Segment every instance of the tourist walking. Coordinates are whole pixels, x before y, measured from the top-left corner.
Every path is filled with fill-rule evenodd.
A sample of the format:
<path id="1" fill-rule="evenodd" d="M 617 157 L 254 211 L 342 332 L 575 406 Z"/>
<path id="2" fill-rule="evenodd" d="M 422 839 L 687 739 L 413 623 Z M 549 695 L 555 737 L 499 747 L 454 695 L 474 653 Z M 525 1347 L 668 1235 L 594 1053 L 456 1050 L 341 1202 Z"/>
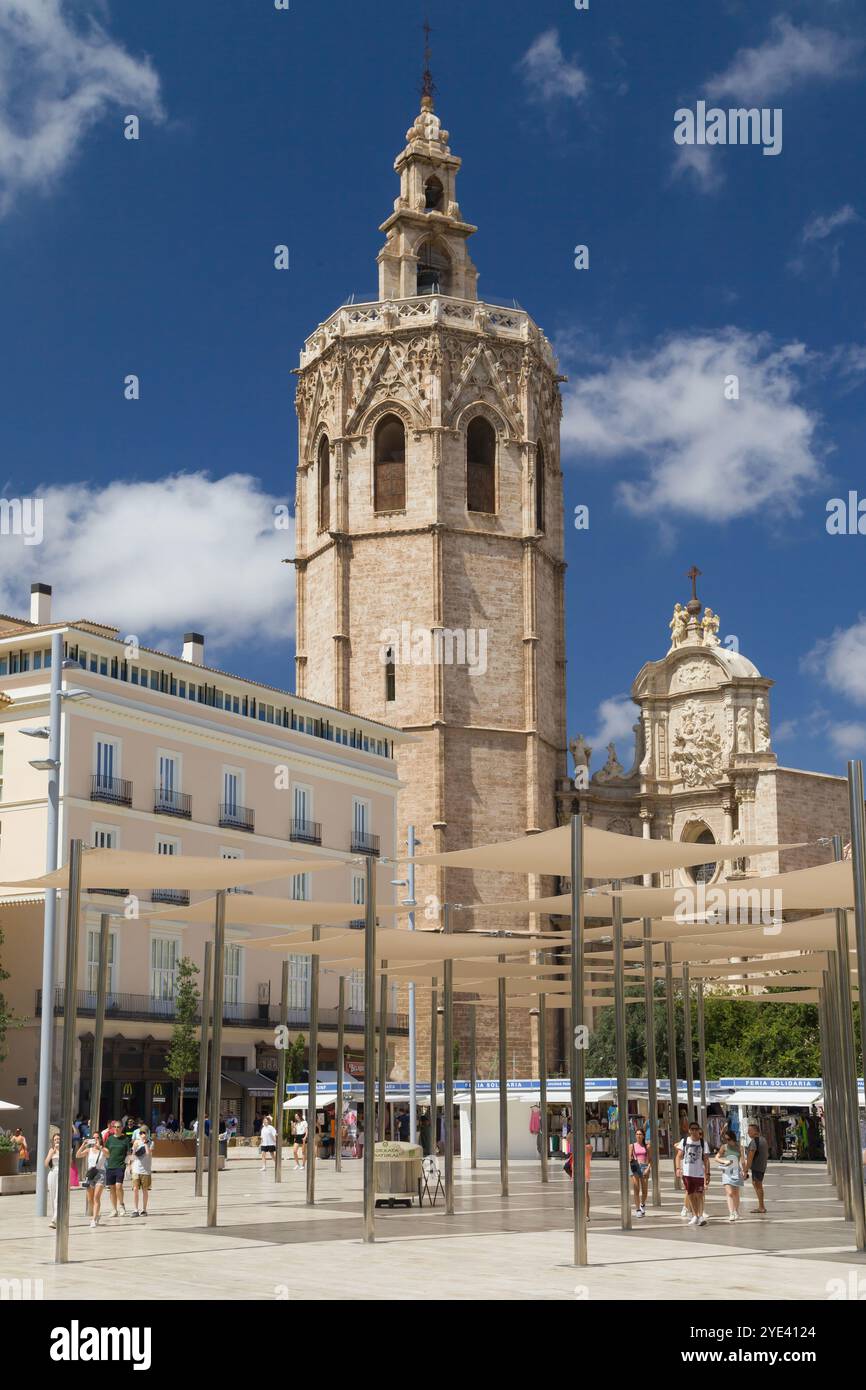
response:
<path id="1" fill-rule="evenodd" d="M 635 1216 L 645 1217 L 651 1158 L 651 1146 L 647 1143 L 645 1130 L 637 1129 L 633 1140 L 629 1147 L 629 1160 L 634 1198 Z"/>
<path id="2" fill-rule="evenodd" d="M 752 1209 L 754 1214 L 767 1215 L 763 1188 L 769 1153 L 767 1140 L 761 1133 L 757 1124 L 751 1122 L 748 1127 L 749 1140 L 746 1149 L 746 1176 L 751 1178 L 758 1204 L 756 1208 Z"/>
<path id="3" fill-rule="evenodd" d="M 729 1213 L 729 1222 L 737 1222 L 740 1218 L 739 1214 L 741 1193 L 744 1183 L 742 1150 L 736 1137 L 729 1129 L 722 1132 L 719 1150 L 712 1160 L 722 1168 L 722 1181 L 724 1185 Z"/>
<path id="4" fill-rule="evenodd" d="M 106 1178 L 108 1150 L 100 1135 L 96 1135 L 84 1140 L 78 1150 L 76 1157 L 85 1161 L 85 1182 L 87 1209 L 91 1217 L 90 1224 L 91 1228 L 97 1227 L 100 1221 L 100 1209 Z"/>
<path id="5" fill-rule="evenodd" d="M 112 1121 L 105 1145 L 107 1158 L 105 1182 L 110 1194 L 113 1217 L 127 1216 L 124 1200 L 124 1184 L 127 1162 L 131 1147 L 131 1136 L 124 1132 L 123 1121 Z"/>
<path id="6" fill-rule="evenodd" d="M 44 1161 L 44 1166 L 48 1171 L 47 1184 L 50 1209 L 50 1227 L 56 1227 L 60 1155 L 60 1134 L 56 1133 L 53 1137 L 48 1153 Z"/>
<path id="7" fill-rule="evenodd" d="M 277 1135 L 272 1115 L 266 1115 L 262 1124 L 260 1150 L 262 1163 L 261 1170 L 262 1174 L 266 1171 L 268 1155 L 275 1162 Z"/>
<path id="8" fill-rule="evenodd" d="M 295 1169 L 304 1168 L 306 1160 L 306 1150 L 307 1120 L 302 1112 L 298 1112 L 292 1124 L 294 1165 Z"/>
<path id="9" fill-rule="evenodd" d="M 584 1176 L 586 1200 L 586 1220 L 590 1221 L 590 1189 L 592 1145 L 588 1140 L 585 1145 Z M 573 1151 L 568 1157 L 564 1165 L 564 1170 L 571 1180 L 573 1178 Z"/>
<path id="10" fill-rule="evenodd" d="M 133 1218 L 139 1217 L 138 1203 L 140 1193 L 142 1202 L 141 1216 L 146 1218 L 150 1192 L 152 1185 L 152 1140 L 146 1125 L 141 1124 L 132 1142 L 132 1156 L 131 1167 L 133 1191 Z"/>
<path id="11" fill-rule="evenodd" d="M 695 1121 L 689 1125 L 688 1133 L 677 1145 L 675 1152 L 676 1174 L 681 1177 L 685 1188 L 685 1203 L 691 1214 L 688 1225 L 704 1226 L 708 1223 L 704 1211 L 705 1192 L 710 1180 L 710 1150 L 704 1139 L 702 1129 Z"/>
<path id="12" fill-rule="evenodd" d="M 30 1162 L 29 1149 L 26 1138 L 20 1128 L 17 1128 L 13 1131 L 12 1138 L 18 1149 L 18 1173 L 26 1172 Z"/>

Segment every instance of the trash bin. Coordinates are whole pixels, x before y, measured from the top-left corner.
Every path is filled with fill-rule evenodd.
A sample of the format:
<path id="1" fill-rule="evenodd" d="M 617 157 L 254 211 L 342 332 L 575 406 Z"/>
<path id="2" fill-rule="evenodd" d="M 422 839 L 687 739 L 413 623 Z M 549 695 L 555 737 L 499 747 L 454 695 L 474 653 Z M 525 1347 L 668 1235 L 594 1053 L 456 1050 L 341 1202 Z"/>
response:
<path id="1" fill-rule="evenodd" d="M 376 1142 L 374 1153 L 374 1198 L 376 1206 L 385 1205 L 391 1207 L 398 1205 L 411 1206 L 416 1197 L 420 1200 L 420 1185 L 423 1151 L 420 1145 L 397 1141 Z"/>

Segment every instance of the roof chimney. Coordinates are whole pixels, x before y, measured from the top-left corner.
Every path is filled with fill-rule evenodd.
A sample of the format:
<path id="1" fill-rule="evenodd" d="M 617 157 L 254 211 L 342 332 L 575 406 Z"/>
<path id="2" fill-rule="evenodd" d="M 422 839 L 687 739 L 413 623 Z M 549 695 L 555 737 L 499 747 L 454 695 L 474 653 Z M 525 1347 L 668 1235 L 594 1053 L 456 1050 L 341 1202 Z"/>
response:
<path id="1" fill-rule="evenodd" d="M 204 647 L 205 639 L 203 635 L 193 632 L 184 634 L 184 641 L 182 655 L 182 660 L 203 666 L 204 660 Z"/>
<path id="2" fill-rule="evenodd" d="M 33 583 L 31 587 L 30 622 L 39 626 L 47 625 L 51 620 L 51 600 L 52 590 L 51 586 L 40 583 Z"/>

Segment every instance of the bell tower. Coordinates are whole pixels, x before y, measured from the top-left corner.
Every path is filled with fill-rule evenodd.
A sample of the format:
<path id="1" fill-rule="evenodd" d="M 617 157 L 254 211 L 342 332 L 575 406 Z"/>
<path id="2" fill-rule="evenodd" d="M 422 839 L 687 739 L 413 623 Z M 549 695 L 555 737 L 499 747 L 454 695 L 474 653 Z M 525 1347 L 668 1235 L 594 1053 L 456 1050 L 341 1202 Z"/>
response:
<path id="1" fill-rule="evenodd" d="M 433 106 L 432 85 L 426 81 L 421 107 L 394 166 L 401 183 L 378 258 L 379 299 L 343 304 L 306 341 L 297 375 L 299 438 L 296 498 L 296 680 L 299 694 L 389 722 L 416 735 L 401 753 L 398 843 L 412 822 L 426 852 L 446 851 L 550 828 L 556 824 L 555 788 L 565 769 L 565 699 L 563 515 L 559 441 L 561 406 L 557 365 L 548 339 L 523 309 L 478 299 L 478 275 L 467 248 L 475 229 L 461 214 L 455 186 L 460 165 Z M 554 892 L 552 881 L 428 868 L 417 872 L 419 921 L 441 901 L 469 903 Z M 528 1009 L 509 1017 L 509 1065 L 528 1076 L 533 1066 Z M 477 1016 L 479 1075 L 487 1075 L 496 1055 L 496 1014 L 485 1008 Z M 485 914 L 455 914 L 454 927 L 518 928 L 529 920 Z M 419 1074 L 424 1071 L 430 996 L 418 989 Z M 466 1010 L 457 1010 L 455 1025 L 464 1067 Z M 397 1053 L 394 1075 L 404 1074 L 405 1059 Z"/>

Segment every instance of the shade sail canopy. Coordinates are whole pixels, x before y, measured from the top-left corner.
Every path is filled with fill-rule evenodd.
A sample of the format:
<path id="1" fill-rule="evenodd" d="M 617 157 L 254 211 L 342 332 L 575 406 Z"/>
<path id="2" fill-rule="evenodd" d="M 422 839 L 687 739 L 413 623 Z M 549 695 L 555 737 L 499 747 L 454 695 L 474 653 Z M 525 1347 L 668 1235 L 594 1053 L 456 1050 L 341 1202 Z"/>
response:
<path id="1" fill-rule="evenodd" d="M 87 891 L 104 888 L 136 890 L 172 888 L 219 891 L 239 885 L 284 878 L 297 874 L 343 866 L 345 861 L 295 856 L 283 860 L 261 859 L 234 860 L 215 857 L 152 854 L 147 852 L 103 849 L 85 849 L 82 858 L 81 888 Z M 29 888 L 68 888 L 69 864 L 53 872 L 35 878 L 8 882 L 3 886 L 8 889 Z"/>
<path id="2" fill-rule="evenodd" d="M 443 961 L 447 959 L 494 959 L 500 955 L 525 956 L 536 948 L 531 938 L 509 939 L 494 939 L 466 933 L 442 934 L 410 932 L 403 929 L 379 927 L 376 934 L 376 953 L 379 961 L 385 960 L 393 964 Z M 291 937 L 291 945 L 287 945 L 287 939 L 285 935 L 255 940 L 255 948 L 280 951 L 302 949 L 295 946 L 295 937 Z M 365 931 L 348 931 L 340 940 L 345 942 L 347 937 L 356 942 L 359 953 L 363 956 Z"/>
<path id="3" fill-rule="evenodd" d="M 314 902 L 246 894 L 240 895 L 232 894 L 226 898 L 226 923 L 234 925 L 262 925 L 266 926 L 317 925 L 339 924 L 348 927 L 349 921 L 358 920 L 363 916 L 364 908 L 349 902 Z M 163 908 L 163 913 L 174 921 L 209 924 L 214 920 L 215 898 L 210 898 L 186 908 L 170 911 Z"/>
<path id="4" fill-rule="evenodd" d="M 620 894 L 625 915 L 632 917 L 674 917 L 681 921 L 725 905 L 728 917 L 742 905 L 744 911 L 758 889 L 763 894 L 768 910 L 775 907 L 773 895 L 778 894 L 778 906 L 783 911 L 822 910 L 853 907 L 853 875 L 851 862 L 845 860 L 775 875 L 727 881 L 702 887 L 695 885 L 682 885 L 678 888 L 623 888 Z M 719 860 L 718 847 L 704 845 L 704 856 L 710 853 Z M 588 906 L 586 915 L 593 915 Z"/>
<path id="5" fill-rule="evenodd" d="M 717 862 L 777 852 L 798 846 L 782 845 L 711 845 L 638 838 L 590 827 L 584 829 L 584 874 L 587 879 L 619 879 L 681 867 L 695 866 L 706 862 L 709 851 Z M 415 864 L 436 864 L 458 868 L 568 877 L 570 873 L 570 825 L 515 839 L 472 849 L 416 857 Z"/>

